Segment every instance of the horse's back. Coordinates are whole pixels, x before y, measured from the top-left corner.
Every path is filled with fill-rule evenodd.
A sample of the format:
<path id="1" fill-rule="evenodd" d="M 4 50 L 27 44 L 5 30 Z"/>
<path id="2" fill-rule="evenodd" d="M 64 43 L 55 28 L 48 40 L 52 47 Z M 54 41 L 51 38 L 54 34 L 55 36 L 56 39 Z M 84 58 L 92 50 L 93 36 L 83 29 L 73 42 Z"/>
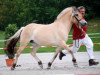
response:
<path id="1" fill-rule="evenodd" d="M 36 36 L 38 37 L 37 38 L 42 36 L 42 34 L 45 35 L 47 35 L 43 33 L 43 29 L 44 30 L 46 30 L 44 32 L 48 32 L 46 31 L 51 30 L 49 26 L 50 25 L 39 24 L 33 23 L 29 23 L 31 24 L 26 25 L 23 30 L 21 34 L 21 39 L 29 39 L 27 40 L 31 39 L 29 40 L 34 40 L 34 36 L 35 38 Z M 39 36 L 36 35 L 41 35 Z"/>

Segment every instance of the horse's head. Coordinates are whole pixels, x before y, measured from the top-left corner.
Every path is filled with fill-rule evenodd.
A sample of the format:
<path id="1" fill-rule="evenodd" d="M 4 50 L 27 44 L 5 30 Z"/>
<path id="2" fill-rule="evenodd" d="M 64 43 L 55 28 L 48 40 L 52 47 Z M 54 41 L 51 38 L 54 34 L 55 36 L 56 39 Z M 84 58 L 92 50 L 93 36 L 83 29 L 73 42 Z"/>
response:
<path id="1" fill-rule="evenodd" d="M 58 21 L 63 23 L 63 25 L 68 25 L 68 24 L 70 25 L 70 23 L 75 23 L 75 24 L 81 25 L 81 26 L 86 25 L 87 23 L 83 18 L 82 14 L 78 10 L 76 7 L 69 7 L 64 9 L 59 15 L 57 16 L 56 21 Z M 67 22 L 70 22 L 70 23 Z M 72 25 L 72 24 L 71 24 Z"/>
<path id="2" fill-rule="evenodd" d="M 82 14 L 80 13 L 76 7 L 71 7 L 73 8 L 72 15 L 73 19 L 72 17 L 72 22 L 76 24 L 80 23 L 78 24 L 82 26 L 83 26 L 87 24 L 87 23 L 83 18 Z"/>

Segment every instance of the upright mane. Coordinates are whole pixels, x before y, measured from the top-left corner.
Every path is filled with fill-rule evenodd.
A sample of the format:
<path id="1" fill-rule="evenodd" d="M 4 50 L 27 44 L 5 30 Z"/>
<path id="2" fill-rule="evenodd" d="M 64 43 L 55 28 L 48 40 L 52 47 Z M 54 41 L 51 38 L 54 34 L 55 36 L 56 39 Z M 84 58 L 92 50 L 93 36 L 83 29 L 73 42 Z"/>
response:
<path id="1" fill-rule="evenodd" d="M 67 7 L 69 8 L 65 8 L 57 17 L 56 20 L 58 20 L 59 19 L 72 9 L 72 7 Z"/>

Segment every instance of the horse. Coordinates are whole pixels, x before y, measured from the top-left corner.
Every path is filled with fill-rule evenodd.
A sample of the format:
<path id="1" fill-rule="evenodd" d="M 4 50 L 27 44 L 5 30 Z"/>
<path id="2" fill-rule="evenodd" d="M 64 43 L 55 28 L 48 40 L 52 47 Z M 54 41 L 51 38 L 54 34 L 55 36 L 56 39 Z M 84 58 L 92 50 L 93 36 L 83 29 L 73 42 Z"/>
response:
<path id="1" fill-rule="evenodd" d="M 67 45 L 66 43 L 68 39 L 68 35 L 72 26 L 73 23 L 79 23 L 79 28 L 81 24 L 85 24 L 87 23 L 83 20 L 82 14 L 80 14 L 76 7 L 67 7 L 69 8 L 65 8 L 57 17 L 54 21 L 55 22 L 46 25 L 44 24 L 31 23 L 25 26 L 26 27 L 21 27 L 13 36 L 8 39 L 6 45 L 7 45 L 7 49 L 8 53 L 9 54 L 14 56 L 15 54 L 15 60 L 12 66 L 11 65 L 11 70 L 14 70 L 16 66 L 18 59 L 20 55 L 24 49 L 28 44 L 31 41 L 33 45 L 33 48 L 31 54 L 35 59 L 38 63 L 39 67 L 43 69 L 43 65 L 41 60 L 37 57 L 36 53 L 39 47 L 40 48 L 42 46 L 54 46 L 58 47 L 56 49 L 53 57 L 52 60 L 51 59 L 49 63 L 48 61 L 48 67 L 46 68 L 50 69 L 52 64 L 60 51 L 63 49 L 61 48 L 68 50 L 68 51 L 71 55 L 72 57 L 72 61 L 75 67 L 75 65 L 77 65 L 76 59 L 73 53 Z M 18 49 L 16 51 L 16 56 L 15 53 L 15 49 L 16 43 L 19 41 L 20 44 Z"/>

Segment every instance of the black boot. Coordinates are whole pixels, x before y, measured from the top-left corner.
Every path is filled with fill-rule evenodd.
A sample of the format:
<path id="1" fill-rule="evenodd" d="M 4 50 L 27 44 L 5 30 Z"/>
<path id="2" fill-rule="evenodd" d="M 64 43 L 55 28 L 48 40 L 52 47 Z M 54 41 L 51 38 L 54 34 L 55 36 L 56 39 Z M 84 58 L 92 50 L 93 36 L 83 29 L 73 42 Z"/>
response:
<path id="1" fill-rule="evenodd" d="M 62 60 L 62 57 L 65 56 L 67 56 L 61 51 L 59 54 L 59 59 Z"/>
<path id="2" fill-rule="evenodd" d="M 89 66 L 98 65 L 100 63 L 93 60 L 95 59 L 90 59 L 89 62 Z"/>

